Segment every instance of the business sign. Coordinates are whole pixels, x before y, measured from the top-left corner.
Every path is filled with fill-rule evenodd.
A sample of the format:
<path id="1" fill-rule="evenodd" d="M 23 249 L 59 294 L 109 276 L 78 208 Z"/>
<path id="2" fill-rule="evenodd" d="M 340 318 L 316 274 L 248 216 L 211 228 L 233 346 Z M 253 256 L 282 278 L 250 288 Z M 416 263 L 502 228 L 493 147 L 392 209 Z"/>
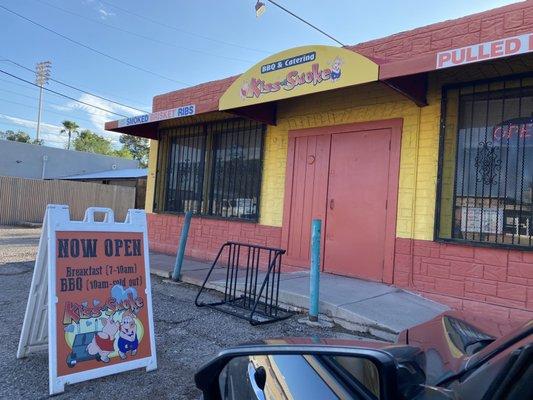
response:
<path id="1" fill-rule="evenodd" d="M 375 62 L 359 54 L 347 49 L 329 46 L 304 46 L 280 52 L 261 61 L 237 78 L 222 96 L 219 102 L 219 109 L 224 110 L 283 99 L 345 87 L 374 81 L 378 80 L 379 67 Z"/>
<path id="2" fill-rule="evenodd" d="M 41 348 L 48 348 L 49 357 L 50 395 L 63 392 L 65 385 L 143 367 L 150 371 L 157 367 L 153 323 L 145 213 L 140 210 L 129 210 L 125 223 L 115 223 L 112 209 L 88 208 L 84 221 L 70 221 L 68 206 L 49 205 L 47 209 L 17 355 L 19 359 Z M 94 212 L 103 212 L 106 216 L 104 222 L 94 222 Z"/>
<path id="3" fill-rule="evenodd" d="M 503 210 L 495 208 L 462 207 L 461 212 L 461 231 L 465 232 L 484 233 L 498 234 L 502 233 L 503 227 Z"/>
<path id="4" fill-rule="evenodd" d="M 506 38 L 478 44 L 450 50 L 439 52 L 436 57 L 436 69 L 451 67 L 466 64 L 504 57 L 531 52 L 533 51 L 533 33 L 529 33 L 513 37 Z"/>
<path id="5" fill-rule="evenodd" d="M 496 141 L 508 141 L 516 137 L 522 140 L 533 137 L 533 117 L 519 117 L 502 122 L 493 128 L 493 139 Z"/>
<path id="6" fill-rule="evenodd" d="M 177 118 L 181 118 L 194 115 L 196 111 L 194 104 L 184 106 L 172 109 L 160 111 L 148 114 L 141 115 L 125 118 L 118 121 L 118 126 L 119 128 L 127 126 L 136 125 L 165 120 Z"/>

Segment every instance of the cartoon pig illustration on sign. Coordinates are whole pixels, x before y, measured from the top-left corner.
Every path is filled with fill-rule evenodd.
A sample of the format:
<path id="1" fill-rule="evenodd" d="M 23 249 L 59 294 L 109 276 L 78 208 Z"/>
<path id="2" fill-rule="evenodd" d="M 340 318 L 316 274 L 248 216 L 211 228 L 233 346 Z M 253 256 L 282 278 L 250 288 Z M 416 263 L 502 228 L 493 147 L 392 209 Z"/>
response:
<path id="1" fill-rule="evenodd" d="M 344 62 L 341 58 L 337 56 L 331 63 L 330 61 L 331 71 L 330 76 L 332 81 L 334 82 L 338 80 L 340 78 L 341 74 L 341 67 Z"/>
<path id="2" fill-rule="evenodd" d="M 119 354 L 122 359 L 126 359 L 126 353 L 129 351 L 132 356 L 136 355 L 139 343 L 137 335 L 137 328 L 135 318 L 135 314 L 129 311 L 123 312 L 122 318 L 120 324 L 120 331 L 118 340 L 118 344 Z"/>
<path id="3" fill-rule="evenodd" d="M 114 350 L 114 346 L 115 336 L 119 329 L 119 321 L 113 321 L 112 316 L 108 317 L 109 318 L 102 319 L 103 327 L 102 331 L 96 333 L 94 337 L 87 347 L 87 352 L 92 355 L 99 354 L 100 360 L 106 363 L 110 361 L 109 356 Z"/>

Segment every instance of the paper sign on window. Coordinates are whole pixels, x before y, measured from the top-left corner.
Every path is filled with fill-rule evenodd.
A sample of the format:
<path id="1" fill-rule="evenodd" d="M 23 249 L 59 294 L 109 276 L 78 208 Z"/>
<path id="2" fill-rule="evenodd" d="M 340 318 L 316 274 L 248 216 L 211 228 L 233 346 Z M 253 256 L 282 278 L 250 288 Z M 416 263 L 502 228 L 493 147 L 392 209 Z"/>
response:
<path id="1" fill-rule="evenodd" d="M 501 234 L 503 227 L 503 210 L 495 208 L 487 208 L 483 209 L 478 207 L 462 207 L 461 212 L 461 231 L 466 232 Z"/>

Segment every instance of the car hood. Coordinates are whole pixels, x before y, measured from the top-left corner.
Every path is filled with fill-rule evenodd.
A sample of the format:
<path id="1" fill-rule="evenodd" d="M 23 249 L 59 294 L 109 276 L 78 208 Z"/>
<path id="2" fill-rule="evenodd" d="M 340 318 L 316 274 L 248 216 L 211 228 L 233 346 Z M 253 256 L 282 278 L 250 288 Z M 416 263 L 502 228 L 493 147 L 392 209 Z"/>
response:
<path id="1" fill-rule="evenodd" d="M 319 338 L 286 338 L 265 340 L 262 344 L 323 345 L 378 349 L 388 353 L 396 359 L 399 364 L 415 366 L 423 371 L 428 385 L 434 385 L 452 375 L 459 373 L 467 364 L 470 357 L 469 346 L 479 340 L 491 340 L 498 336 L 497 332 L 487 333 L 483 321 L 472 321 L 466 322 L 463 314 L 451 311 L 442 314 L 431 320 L 399 333 L 396 343 L 383 342 L 374 340 L 354 339 Z"/>

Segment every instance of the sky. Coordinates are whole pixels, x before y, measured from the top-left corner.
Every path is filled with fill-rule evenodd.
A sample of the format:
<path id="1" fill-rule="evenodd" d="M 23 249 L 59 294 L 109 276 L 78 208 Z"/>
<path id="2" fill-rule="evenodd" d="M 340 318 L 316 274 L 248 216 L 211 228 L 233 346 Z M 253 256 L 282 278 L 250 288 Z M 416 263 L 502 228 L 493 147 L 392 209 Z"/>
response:
<path id="1" fill-rule="evenodd" d="M 243 72 L 267 56 L 292 47 L 315 44 L 338 45 L 331 40 L 267 2 L 267 10 L 259 19 L 255 15 L 255 0 L 14 0 L 0 0 L 0 70 L 34 82 L 34 74 L 13 64 L 15 62 L 32 69 L 36 63 L 48 60 L 52 62 L 51 78 L 123 104 L 119 105 L 66 87 L 54 82 L 48 83 L 47 88 L 106 110 L 97 109 L 45 91 L 41 130 L 41 137 L 48 146 L 63 147 L 67 137 L 60 134 L 61 122 L 66 119 L 74 121 L 83 129 L 88 129 L 105 136 L 117 146 L 119 134 L 103 131 L 104 122 L 150 111 L 153 96 L 204 82 L 222 78 Z M 408 0 L 402 1 L 380 0 L 369 1 L 341 0 L 330 1 L 308 0 L 277 0 L 284 6 L 346 44 L 354 44 L 441 21 L 460 17 L 515 2 L 503 0 Z M 34 137 L 38 110 L 38 88 L 0 72 L 0 130 L 22 130 Z M 10 12 L 6 8 L 45 27 L 39 27 Z M 58 36 L 45 28 L 64 36 Z"/>

